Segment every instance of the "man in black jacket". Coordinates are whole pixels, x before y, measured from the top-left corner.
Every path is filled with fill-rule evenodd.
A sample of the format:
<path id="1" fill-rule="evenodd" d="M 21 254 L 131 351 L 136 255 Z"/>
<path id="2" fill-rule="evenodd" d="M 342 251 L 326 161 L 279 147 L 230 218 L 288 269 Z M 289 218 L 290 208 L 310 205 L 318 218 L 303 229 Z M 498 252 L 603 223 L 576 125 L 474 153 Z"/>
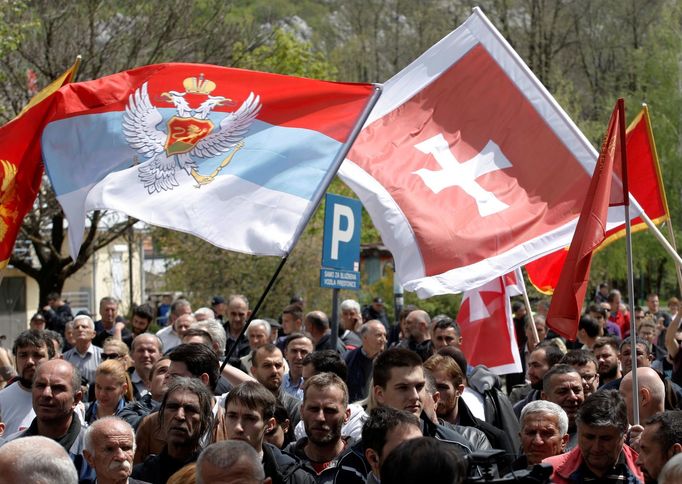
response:
<path id="1" fill-rule="evenodd" d="M 255 382 L 246 382 L 239 385 L 228 393 L 225 403 L 225 428 L 228 440 L 241 440 L 248 443 L 258 454 L 263 456 L 262 462 L 266 477 L 272 479 L 273 484 L 311 484 L 315 482 L 313 475 L 303 468 L 302 464 L 295 458 L 281 452 L 277 447 L 264 442 L 265 433 L 277 425 L 274 415 L 276 403 L 276 399 L 270 391 L 260 384 Z"/>

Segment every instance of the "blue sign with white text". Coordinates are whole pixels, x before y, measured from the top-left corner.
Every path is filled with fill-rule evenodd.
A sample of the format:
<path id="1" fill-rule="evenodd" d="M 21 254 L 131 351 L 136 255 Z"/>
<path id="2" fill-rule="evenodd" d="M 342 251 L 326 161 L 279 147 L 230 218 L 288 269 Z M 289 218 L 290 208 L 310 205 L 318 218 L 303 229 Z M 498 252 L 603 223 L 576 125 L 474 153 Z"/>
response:
<path id="1" fill-rule="evenodd" d="M 332 194 L 327 194 L 326 199 L 323 243 L 322 268 L 340 269 L 348 271 L 358 271 L 359 267 L 362 206 L 359 201 L 349 198 Z"/>

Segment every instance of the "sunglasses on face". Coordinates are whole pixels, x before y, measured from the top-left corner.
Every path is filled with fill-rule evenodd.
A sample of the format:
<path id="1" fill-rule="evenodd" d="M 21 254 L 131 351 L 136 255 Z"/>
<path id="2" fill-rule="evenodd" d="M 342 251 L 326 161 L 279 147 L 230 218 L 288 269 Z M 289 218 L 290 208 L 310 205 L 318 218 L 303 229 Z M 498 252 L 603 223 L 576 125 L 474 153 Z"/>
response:
<path id="1" fill-rule="evenodd" d="M 122 355 L 120 355 L 117 353 L 102 353 L 101 356 L 102 360 L 115 359 L 122 358 Z"/>

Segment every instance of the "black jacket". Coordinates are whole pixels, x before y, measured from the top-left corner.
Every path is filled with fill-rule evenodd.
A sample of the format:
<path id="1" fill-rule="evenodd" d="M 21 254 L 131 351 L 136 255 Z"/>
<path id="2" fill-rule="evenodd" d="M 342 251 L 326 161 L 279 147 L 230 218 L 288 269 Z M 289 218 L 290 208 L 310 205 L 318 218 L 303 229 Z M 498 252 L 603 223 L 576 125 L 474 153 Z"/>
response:
<path id="1" fill-rule="evenodd" d="M 263 447 L 263 463 L 266 477 L 272 478 L 273 484 L 314 484 L 316 481 L 315 475 L 309 472 L 298 459 L 281 451 L 273 445 L 264 442 Z"/>

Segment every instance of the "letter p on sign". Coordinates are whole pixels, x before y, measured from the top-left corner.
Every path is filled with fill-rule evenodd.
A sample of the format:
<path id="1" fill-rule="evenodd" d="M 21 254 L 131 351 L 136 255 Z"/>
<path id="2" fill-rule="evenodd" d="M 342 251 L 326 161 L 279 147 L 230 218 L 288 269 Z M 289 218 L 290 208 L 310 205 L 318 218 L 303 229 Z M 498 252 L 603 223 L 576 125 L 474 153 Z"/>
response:
<path id="1" fill-rule="evenodd" d="M 349 270 L 357 270 L 360 250 L 361 203 L 356 200 L 332 194 L 327 194 L 326 199 L 322 263 L 322 267 Z"/>
<path id="2" fill-rule="evenodd" d="M 349 206 L 338 204 L 334 204 L 333 209 L 333 223 L 332 230 L 331 253 L 331 259 L 335 260 L 339 260 L 339 244 L 343 242 L 346 243 L 352 240 L 355 225 L 354 220 L 354 215 L 352 210 Z M 345 224 L 341 223 L 343 219 L 347 222 Z M 346 225 L 344 229 L 341 229 L 342 225 Z"/>

